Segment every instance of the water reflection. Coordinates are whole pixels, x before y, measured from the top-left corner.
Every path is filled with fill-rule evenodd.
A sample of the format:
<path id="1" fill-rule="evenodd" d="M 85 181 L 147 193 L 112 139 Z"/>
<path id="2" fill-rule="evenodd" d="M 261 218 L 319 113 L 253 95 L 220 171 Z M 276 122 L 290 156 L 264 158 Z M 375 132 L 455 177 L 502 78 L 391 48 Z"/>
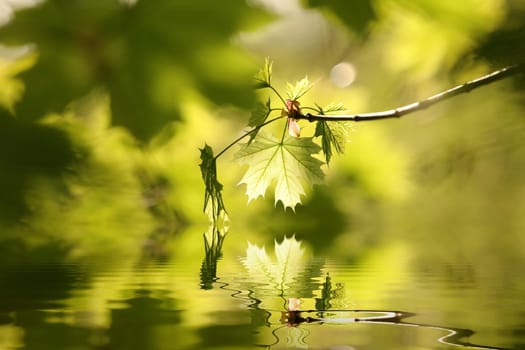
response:
<path id="1" fill-rule="evenodd" d="M 0 312 L 11 312 L 17 310 L 46 309 L 63 307 L 62 301 L 71 296 L 73 290 L 80 287 L 87 282 L 88 277 L 85 270 L 81 266 L 65 265 L 47 265 L 42 266 L 34 265 L 26 265 L 28 266 L 6 267 L 0 268 Z"/>
<path id="2" fill-rule="evenodd" d="M 296 348 L 308 348 L 310 343 L 307 339 L 311 334 L 310 329 L 303 326 L 318 325 L 336 325 L 369 324 L 411 327 L 422 329 L 436 330 L 446 335 L 435 337 L 436 341 L 445 345 L 478 349 L 508 350 L 508 348 L 498 347 L 473 343 L 467 340 L 476 333 L 470 329 L 447 327 L 433 324 L 429 324 L 406 321 L 405 319 L 416 316 L 415 313 L 403 311 L 379 310 L 351 310 L 331 309 L 330 301 L 340 297 L 343 288 L 339 283 L 337 288 L 333 289 L 330 276 L 327 274 L 325 281 L 322 285 L 321 291 L 322 298 L 315 298 L 315 309 L 309 310 L 300 308 L 301 300 L 296 298 L 289 298 L 286 302 L 286 310 L 280 312 L 281 316 L 278 323 L 273 318 L 273 310 L 266 310 L 261 308 L 262 301 L 254 298 L 252 293 L 250 297 L 255 301 L 251 306 L 253 315 L 264 315 L 264 322 L 253 322 L 256 326 L 265 328 L 267 332 L 261 331 L 256 332 L 261 335 L 265 333 L 265 342 L 259 342 L 258 345 L 267 349 L 276 349 L 282 346 Z M 349 344 L 337 344 L 329 349 L 355 349 Z"/>
<path id="3" fill-rule="evenodd" d="M 176 326 L 180 324 L 182 320 L 181 313 L 182 311 L 178 308 L 174 299 L 169 297 L 170 292 L 167 291 L 159 293 L 158 290 L 155 294 L 151 290 L 145 289 L 139 289 L 135 291 L 136 296 L 130 299 L 122 301 L 126 304 L 125 308 L 111 310 L 110 316 L 112 321 L 107 334 L 110 340 L 108 346 L 112 348 L 143 349 L 159 348 L 159 344 L 172 339 L 171 334 Z"/>
<path id="4" fill-rule="evenodd" d="M 94 269 L 84 265 L 55 265 L 44 268 L 32 266 L 2 269 L 0 276 L 0 349 L 7 349 L 149 349 L 249 349 L 253 348 L 280 349 L 404 349 L 408 348 L 443 349 L 454 347 L 489 349 L 520 348 L 519 324 L 523 319 L 523 305 L 515 298 L 524 292 L 519 288 L 499 297 L 500 309 L 492 309 L 496 314 L 488 321 L 478 322 L 490 306 L 474 293 L 477 289 L 481 295 L 485 293 L 475 281 L 470 281 L 468 289 L 458 290 L 445 274 L 437 276 L 427 271 L 423 273 L 407 272 L 409 276 L 393 275 L 390 283 L 379 270 L 364 265 L 344 266 L 310 255 L 305 252 L 294 261 L 303 261 L 301 268 L 292 269 L 293 278 L 276 279 L 279 263 L 273 255 L 268 254 L 265 266 L 274 268 L 273 272 L 262 277 L 247 269 L 246 260 L 232 259 L 227 255 L 222 259 L 218 270 L 214 256 L 208 255 L 210 264 L 150 263 L 139 266 L 107 269 Z M 469 298 L 475 298 L 479 308 L 461 308 L 456 306 Z M 209 289 L 203 289 L 203 271 L 211 265 L 208 283 Z M 452 314 L 447 311 L 447 300 L 453 300 Z M 504 306 L 512 299 L 516 309 Z M 512 324 L 495 320 L 516 320 Z M 302 252 L 290 244 L 295 253 Z"/>
<path id="5" fill-rule="evenodd" d="M 200 274 L 201 282 L 200 284 L 202 289 L 213 289 L 213 283 L 217 278 L 217 264 L 222 255 L 222 246 L 226 235 L 226 231 L 221 231 L 212 225 L 209 231 L 203 234 L 204 244 L 204 250 L 205 256 L 201 265 L 201 269 Z"/>
<path id="6" fill-rule="evenodd" d="M 327 311 L 311 310 L 302 311 L 298 310 L 283 312 L 282 322 L 289 326 L 297 327 L 304 323 L 319 323 L 323 324 L 332 323 L 344 324 L 359 323 L 381 324 L 414 327 L 431 329 L 445 332 L 445 335 L 437 338 L 437 341 L 446 345 L 481 349 L 507 350 L 509 349 L 482 345 L 469 342 L 463 339 L 470 337 L 476 333 L 470 329 L 454 328 L 450 328 L 437 325 L 409 322 L 404 319 L 417 315 L 409 312 L 378 310 L 331 310 Z M 307 314 L 313 314 L 309 317 Z"/>

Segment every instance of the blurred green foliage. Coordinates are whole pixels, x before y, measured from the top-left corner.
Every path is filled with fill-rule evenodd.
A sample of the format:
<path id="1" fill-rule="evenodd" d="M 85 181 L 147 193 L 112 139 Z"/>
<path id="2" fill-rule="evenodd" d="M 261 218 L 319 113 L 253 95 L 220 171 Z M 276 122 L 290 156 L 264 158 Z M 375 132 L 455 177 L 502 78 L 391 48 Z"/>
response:
<path id="1" fill-rule="evenodd" d="M 309 0 L 308 5 L 315 7 L 319 7 L 331 11 L 333 15 L 337 16 L 343 23 L 351 29 L 357 32 L 362 33 L 366 32 L 371 22 L 378 18 L 374 6 L 373 1 L 369 0 L 357 0 L 350 2 L 343 0 L 331 0 L 327 1 L 315 0 Z"/>
<path id="2" fill-rule="evenodd" d="M 78 284 L 90 279 L 91 270 L 78 281 L 67 269 L 48 273 L 1 273 L 4 297 L 1 338 L 8 347 L 37 346 L 52 338 L 75 347 L 101 330 L 122 341 L 126 329 L 133 329 L 140 345 L 164 347 L 177 335 L 180 346 L 212 347 L 234 338 L 244 345 L 258 335 L 274 341 L 264 304 L 280 312 L 284 301 L 258 277 L 247 274 L 237 257 L 246 255 L 247 240 L 260 247 L 294 234 L 315 256 L 326 255 L 332 263 L 298 258 L 296 269 L 305 288 L 294 291 L 310 299 L 304 307 L 314 309 L 317 303 L 343 309 L 355 306 L 339 300 L 330 301 L 327 271 L 335 284 L 342 283 L 349 299 L 368 306 L 431 310 L 447 324 L 493 330 L 520 339 L 522 275 L 525 264 L 525 102 L 523 76 L 501 81 L 397 120 L 354 124 L 350 132 L 345 154 L 332 156 L 329 166 L 323 165 L 325 185 L 316 185 L 294 212 L 274 206 L 274 198 L 258 199 L 248 204 L 244 189 L 237 186 L 244 170 L 233 163 L 234 148 L 217 162 L 217 173 L 232 225 L 227 235 L 203 256 L 203 235 L 209 224 L 202 210 L 204 191 L 199 170 L 200 150 L 206 143 L 218 151 L 240 135 L 249 119 L 249 108 L 267 100 L 252 91 L 252 75 L 268 55 L 275 61 L 275 86 L 284 92 L 286 85 L 307 75 L 316 84 L 301 101 L 303 105 L 342 103 L 353 112 L 371 112 L 408 104 L 512 63 L 524 61 L 525 46 L 523 20 L 525 4 L 520 0 L 454 1 L 429 0 L 319 1 L 172 1 L 150 0 L 127 1 L 49 0 L 37 6 L 16 12 L 12 21 L 0 28 L 0 253 L 0 265 L 84 261 L 130 267 L 155 259 L 170 261 L 160 273 L 156 265 L 150 275 L 128 268 L 91 280 L 88 294 L 72 292 Z M 76 313 L 58 315 L 48 304 L 36 305 L 38 319 L 4 306 L 17 294 L 22 310 L 33 293 L 52 302 L 68 303 Z M 226 284 L 240 277 L 246 290 L 259 288 L 260 300 L 244 300 L 243 307 L 252 307 L 253 326 Z M 331 82 L 330 69 L 339 62 L 350 62 L 356 73 L 352 85 L 342 88 Z M 185 312 L 168 312 L 157 303 L 161 299 Z M 299 126 L 312 135 L 316 130 L 304 120 Z M 80 328 L 63 329 L 80 323 L 91 333 L 79 335 Z M 374 331 L 364 334 L 387 347 Z M 237 337 L 243 329 L 250 339 Z M 469 283 L 480 285 L 479 289 L 468 289 Z M 426 278 L 438 275 L 429 286 Z M 127 299 L 126 309 L 117 301 Z M 353 270 L 354 262 L 365 268 Z M 463 295 L 451 299 L 449 292 Z"/>
<path id="3" fill-rule="evenodd" d="M 275 84 L 280 90 L 307 74 L 316 84 L 300 103 L 305 105 L 343 103 L 353 112 L 368 112 L 404 105 L 524 58 L 523 3 L 501 0 L 456 2 L 395 0 L 304 2 L 283 2 L 283 9 L 269 1 L 233 1 L 226 4 L 203 0 L 188 3 L 172 1 L 56 1 L 17 11 L 12 21 L 0 28 L 0 116 L 0 254 L 2 261 L 80 259 L 89 257 L 137 260 L 143 257 L 169 258 L 177 243 L 187 248 L 176 251 L 191 260 L 201 249 L 207 219 L 202 214 L 203 191 L 199 169 L 199 149 L 206 143 L 219 150 L 237 137 L 249 118 L 248 108 L 257 104 L 251 77 L 267 55 L 275 60 Z M 242 171 L 224 156 L 217 167 L 232 224 L 231 234 L 244 239 L 225 239 L 225 248 L 233 254 L 244 254 L 245 238 L 257 243 L 272 242 L 275 236 L 296 234 L 298 238 L 309 242 L 316 251 L 325 251 L 344 260 L 357 260 L 378 246 L 400 240 L 408 244 L 412 253 L 427 264 L 458 259 L 488 267 L 523 265 L 524 191 L 523 80 L 515 79 L 494 84 L 403 119 L 354 126 L 344 156 L 333 156 L 326 170 L 326 185 L 317 186 L 295 213 L 274 208 L 272 199 L 249 203 L 237 185 Z M 351 62 L 357 78 L 349 87 L 341 88 L 330 82 L 330 69 L 338 62 Z M 313 128 L 306 122 L 301 122 L 301 128 Z M 174 244 L 174 234 L 183 236 Z"/>
<path id="4" fill-rule="evenodd" d="M 165 1 L 139 1 L 134 5 L 127 6 L 116 0 L 75 1 L 47 1 L 40 5 L 17 12 L 13 21 L 0 30 L 3 44 L 13 46 L 34 44 L 38 57 L 36 65 L 21 75 L 27 88 L 16 108 L 16 115 L 22 120 L 35 120 L 50 112 L 60 112 L 70 101 L 81 97 L 96 87 L 104 87 L 110 95 L 113 123 L 126 126 L 135 135 L 143 139 L 151 137 L 168 122 L 181 119 L 179 105 L 191 89 L 196 89 L 215 102 L 249 106 L 253 96 L 249 87 L 253 68 L 251 62 L 240 54 L 240 49 L 229 44 L 232 35 L 254 14 L 244 1 L 232 1 L 226 5 L 208 1 L 177 2 Z"/>

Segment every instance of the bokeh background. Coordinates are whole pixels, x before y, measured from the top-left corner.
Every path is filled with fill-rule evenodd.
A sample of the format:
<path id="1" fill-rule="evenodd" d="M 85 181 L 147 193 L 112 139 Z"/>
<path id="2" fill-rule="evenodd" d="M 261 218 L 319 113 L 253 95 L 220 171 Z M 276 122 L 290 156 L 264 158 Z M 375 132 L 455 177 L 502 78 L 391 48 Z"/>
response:
<path id="1" fill-rule="evenodd" d="M 276 86 L 282 87 L 307 75 L 316 85 L 303 100 L 303 104 L 341 102 L 353 112 L 372 112 L 404 105 L 505 66 L 525 61 L 524 0 L 450 1 L 409 0 L 311 1 L 235 0 L 230 1 L 92 0 L 1 0 L 0 5 L 0 258 L 2 264 L 94 261 L 110 264 L 151 258 L 167 260 L 202 259 L 203 237 L 209 223 L 202 211 L 204 189 L 199 168 L 199 149 L 206 143 L 218 151 L 243 132 L 253 106 L 265 96 L 252 91 L 252 78 L 268 56 L 273 61 Z M 345 155 L 334 158 L 327 170 L 326 184 L 310 191 L 295 212 L 274 206 L 271 196 L 248 204 L 243 187 L 237 185 L 243 171 L 227 153 L 217 165 L 231 222 L 223 253 L 231 257 L 244 253 L 247 241 L 263 244 L 293 233 L 315 252 L 350 262 L 395 246 L 393 260 L 405 258 L 422 268 L 460 262 L 499 275 L 516 276 L 525 266 L 525 79 L 517 77 L 498 82 L 398 120 L 354 124 Z"/>

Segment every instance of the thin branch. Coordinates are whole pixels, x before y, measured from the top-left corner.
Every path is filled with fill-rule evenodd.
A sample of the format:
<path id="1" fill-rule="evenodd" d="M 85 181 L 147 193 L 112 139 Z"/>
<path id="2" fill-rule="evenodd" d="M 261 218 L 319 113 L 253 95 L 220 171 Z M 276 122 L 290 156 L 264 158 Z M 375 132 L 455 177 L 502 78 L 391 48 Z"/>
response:
<path id="1" fill-rule="evenodd" d="M 227 146 L 220 151 L 214 158 L 217 159 L 228 150 L 243 139 L 260 129 L 264 126 L 283 118 L 285 118 L 283 116 L 279 116 L 272 119 L 268 120 L 263 123 L 256 126 L 243 134 L 233 141 Z"/>
<path id="2" fill-rule="evenodd" d="M 467 93 L 477 88 L 514 75 L 525 72 L 525 63 L 521 63 L 498 70 L 486 75 L 434 95 L 424 100 L 393 109 L 384 111 L 368 113 L 347 115 L 320 115 L 308 113 L 304 114 L 298 113 L 293 117 L 296 119 L 306 119 L 311 122 L 316 120 L 333 121 L 367 121 L 394 118 L 399 118 L 407 114 L 422 110 L 445 100 L 463 93 Z"/>
<path id="3" fill-rule="evenodd" d="M 269 87 L 278 97 L 283 104 L 285 106 L 286 106 L 286 102 L 285 100 L 277 90 L 271 85 L 269 85 Z"/>

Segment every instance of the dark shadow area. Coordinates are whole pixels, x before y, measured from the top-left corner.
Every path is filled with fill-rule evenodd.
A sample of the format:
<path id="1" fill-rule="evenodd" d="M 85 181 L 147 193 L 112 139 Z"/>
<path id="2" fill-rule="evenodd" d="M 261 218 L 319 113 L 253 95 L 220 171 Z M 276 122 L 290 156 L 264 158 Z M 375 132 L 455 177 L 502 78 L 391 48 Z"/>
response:
<path id="1" fill-rule="evenodd" d="M 19 265 L 17 266 L 3 266 L 0 270 L 0 311 L 5 312 L 52 308 L 60 306 L 63 301 L 69 297 L 72 290 L 81 288 L 87 284 L 88 280 L 88 276 L 87 272 L 80 268 L 66 265 Z"/>
<path id="2" fill-rule="evenodd" d="M 20 121 L 0 112 L 0 169 L 0 191 L 2 195 L 0 199 L 0 219 L 5 222 L 15 222 L 30 210 L 24 201 L 24 193 L 31 185 L 31 181 L 40 176 L 56 179 L 59 188 L 59 180 L 63 173 L 70 170 L 70 166 L 77 160 L 78 155 L 67 135 L 58 129 L 48 126 Z"/>
<path id="3" fill-rule="evenodd" d="M 162 296 L 162 291 L 154 291 L 146 289 L 139 289 L 134 291 L 136 296 L 127 300 L 123 300 L 127 307 L 120 309 L 115 309 L 111 311 L 111 325 L 108 331 L 109 342 L 107 347 L 118 349 L 152 349 L 161 348 L 161 344 L 166 341 L 173 341 L 173 335 L 174 327 L 181 323 L 181 311 L 176 309 L 176 301 L 167 295 Z M 162 327 L 167 327 L 168 332 L 164 333 L 158 333 Z M 173 343 L 171 347 L 176 348 L 177 344 Z M 167 335 L 166 339 L 162 338 L 162 334 Z M 166 290 L 166 295 L 170 292 Z"/>

